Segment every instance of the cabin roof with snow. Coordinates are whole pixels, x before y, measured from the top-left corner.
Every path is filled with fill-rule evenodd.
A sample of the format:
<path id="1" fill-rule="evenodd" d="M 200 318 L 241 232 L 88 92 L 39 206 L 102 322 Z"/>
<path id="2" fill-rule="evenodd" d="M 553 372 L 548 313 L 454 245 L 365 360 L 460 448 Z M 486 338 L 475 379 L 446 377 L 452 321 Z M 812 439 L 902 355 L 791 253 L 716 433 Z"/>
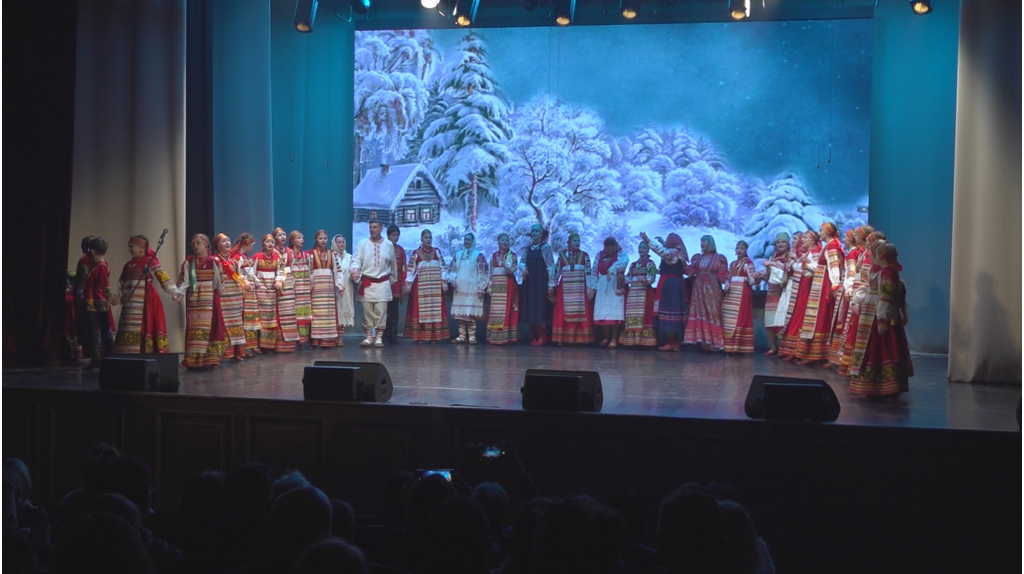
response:
<path id="1" fill-rule="evenodd" d="M 445 200 L 441 192 L 441 187 L 421 162 L 413 164 L 392 165 L 385 175 L 380 168 L 369 169 L 353 193 L 353 205 L 357 208 L 373 208 L 394 210 L 398 206 L 416 177 L 420 177 L 429 182 L 437 193 L 440 205 L 445 205 Z"/>

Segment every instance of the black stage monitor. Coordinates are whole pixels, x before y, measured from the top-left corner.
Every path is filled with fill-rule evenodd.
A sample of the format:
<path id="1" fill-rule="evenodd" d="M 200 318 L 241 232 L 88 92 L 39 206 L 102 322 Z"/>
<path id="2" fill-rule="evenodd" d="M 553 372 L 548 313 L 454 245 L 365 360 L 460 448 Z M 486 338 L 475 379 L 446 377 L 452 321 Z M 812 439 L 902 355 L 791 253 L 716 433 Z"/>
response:
<path id="1" fill-rule="evenodd" d="M 104 390 L 125 391 L 156 391 L 159 385 L 160 368 L 156 360 L 147 358 L 136 358 L 108 357 L 101 360 L 99 371 L 99 387 Z"/>
<path id="2" fill-rule="evenodd" d="M 528 369 L 525 374 L 524 385 L 521 389 L 522 397 L 522 406 L 524 410 L 580 411 L 592 412 L 600 412 L 603 405 L 603 391 L 599 373 L 588 371 L 569 371 L 534 369 Z"/>
<path id="3" fill-rule="evenodd" d="M 305 368 L 303 380 L 305 399 L 374 402 L 388 402 L 393 394 L 393 383 L 387 370 L 381 363 L 317 360 L 313 366 Z"/>
<path id="4" fill-rule="evenodd" d="M 151 359 L 157 362 L 159 374 L 159 382 L 155 389 L 146 389 L 160 392 L 177 393 L 180 385 L 179 378 L 179 364 L 181 359 L 181 355 L 177 353 L 160 353 L 126 354 L 113 354 L 109 357 L 115 358 L 130 359 Z"/>
<path id="5" fill-rule="evenodd" d="M 825 381 L 821 380 L 759 375 L 754 375 L 745 402 L 745 412 L 748 417 L 754 419 L 774 419 L 799 421 L 832 422 L 838 419 L 841 408 L 835 393 Z"/>

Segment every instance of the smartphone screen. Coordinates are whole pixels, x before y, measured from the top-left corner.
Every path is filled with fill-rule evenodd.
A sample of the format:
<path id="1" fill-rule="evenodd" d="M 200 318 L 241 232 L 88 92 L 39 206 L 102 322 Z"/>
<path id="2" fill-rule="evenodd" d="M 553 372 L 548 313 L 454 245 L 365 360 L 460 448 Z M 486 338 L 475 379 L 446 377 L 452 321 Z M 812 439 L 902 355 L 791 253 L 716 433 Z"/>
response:
<path id="1" fill-rule="evenodd" d="M 451 482 L 452 479 L 450 470 L 427 470 L 424 472 L 424 476 L 435 475 L 440 475 L 444 477 L 447 481 Z"/>
<path id="2" fill-rule="evenodd" d="M 498 458 L 503 454 L 499 447 L 495 446 L 487 446 L 482 449 L 481 456 L 485 458 Z"/>

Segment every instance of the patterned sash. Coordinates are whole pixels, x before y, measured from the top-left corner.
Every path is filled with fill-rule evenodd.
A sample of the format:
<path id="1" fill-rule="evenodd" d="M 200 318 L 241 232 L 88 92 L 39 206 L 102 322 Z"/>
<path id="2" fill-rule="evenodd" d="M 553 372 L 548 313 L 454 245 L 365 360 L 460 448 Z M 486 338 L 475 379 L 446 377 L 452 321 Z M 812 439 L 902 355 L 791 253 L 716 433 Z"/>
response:
<path id="1" fill-rule="evenodd" d="M 189 290 L 187 302 L 187 324 L 185 342 L 185 351 L 186 355 L 206 354 L 211 343 L 211 333 L 214 308 L 214 273 L 211 268 L 203 269 L 196 269 L 196 285 Z"/>
<path id="2" fill-rule="evenodd" d="M 734 276 L 731 280 L 730 286 L 723 299 L 722 314 L 723 330 L 726 337 L 733 336 L 736 331 L 745 283 L 745 277 Z"/>
<path id="3" fill-rule="evenodd" d="M 312 314 L 311 337 L 317 339 L 334 339 L 338 337 L 337 327 L 334 273 L 332 269 L 326 268 L 317 268 L 312 271 L 311 278 L 311 285 L 312 289 L 311 300 Z"/>
<path id="4" fill-rule="evenodd" d="M 576 265 L 574 270 L 562 270 L 562 287 L 564 319 L 566 323 L 579 323 L 587 321 L 586 308 L 586 274 L 583 265 Z"/>
<path id="5" fill-rule="evenodd" d="M 640 286 L 628 288 L 625 306 L 625 329 L 643 329 L 645 316 L 646 304 L 651 291 L 650 287 Z"/>
<path id="6" fill-rule="evenodd" d="M 421 263 L 417 274 L 418 318 L 420 323 L 440 323 L 442 318 L 442 307 L 443 301 L 441 268 L 437 260 Z"/>
<path id="7" fill-rule="evenodd" d="M 854 348 L 851 354 L 849 375 L 854 377 L 859 375 L 865 356 L 868 340 L 875 321 L 875 315 L 879 297 L 880 271 L 870 270 L 868 284 L 869 289 L 867 295 L 861 303 Z"/>
<path id="8" fill-rule="evenodd" d="M 823 250 L 816 254 L 819 258 L 819 264 L 814 273 L 812 285 L 808 298 L 807 305 L 802 322 L 800 334 L 800 338 L 808 340 L 813 339 L 822 292 L 822 288 L 825 274 L 828 272 L 827 260 L 823 265 L 820 260 L 825 257 Z"/>
<path id="9" fill-rule="evenodd" d="M 512 278 L 506 275 L 504 268 L 494 268 L 492 271 L 492 277 L 490 305 L 490 311 L 487 325 L 489 329 L 501 329 L 505 328 L 505 318 L 508 301 L 509 283 Z"/>

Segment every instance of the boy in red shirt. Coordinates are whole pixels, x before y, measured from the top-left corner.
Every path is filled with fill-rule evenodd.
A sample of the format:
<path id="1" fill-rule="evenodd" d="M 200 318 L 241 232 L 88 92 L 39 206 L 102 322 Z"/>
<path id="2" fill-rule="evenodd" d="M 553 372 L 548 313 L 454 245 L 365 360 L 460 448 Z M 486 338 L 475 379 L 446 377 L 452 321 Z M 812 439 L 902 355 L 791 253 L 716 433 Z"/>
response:
<path id="1" fill-rule="evenodd" d="M 104 353 L 109 353 L 113 343 L 110 326 L 109 315 L 109 309 L 111 294 L 108 265 L 104 258 L 110 243 L 105 238 L 97 237 L 90 242 L 90 248 L 92 260 L 92 266 L 85 281 L 85 309 L 91 325 L 86 352 L 90 359 L 89 364 L 84 369 L 94 369 L 98 366 L 101 352 L 101 341 L 105 349 Z"/>

